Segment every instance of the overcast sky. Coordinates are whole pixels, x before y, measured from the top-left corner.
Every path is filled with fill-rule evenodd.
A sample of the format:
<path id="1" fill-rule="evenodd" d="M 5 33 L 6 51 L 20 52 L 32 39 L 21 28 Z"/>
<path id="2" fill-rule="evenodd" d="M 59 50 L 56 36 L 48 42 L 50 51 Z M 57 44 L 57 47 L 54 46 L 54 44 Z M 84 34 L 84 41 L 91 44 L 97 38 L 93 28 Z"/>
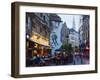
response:
<path id="1" fill-rule="evenodd" d="M 65 22 L 66 22 L 66 24 L 68 28 L 72 28 L 73 26 L 73 17 L 75 21 L 75 27 L 77 32 L 80 26 L 80 23 L 81 15 L 66 15 L 58 14 L 58 16 L 60 16 L 62 21 Z"/>

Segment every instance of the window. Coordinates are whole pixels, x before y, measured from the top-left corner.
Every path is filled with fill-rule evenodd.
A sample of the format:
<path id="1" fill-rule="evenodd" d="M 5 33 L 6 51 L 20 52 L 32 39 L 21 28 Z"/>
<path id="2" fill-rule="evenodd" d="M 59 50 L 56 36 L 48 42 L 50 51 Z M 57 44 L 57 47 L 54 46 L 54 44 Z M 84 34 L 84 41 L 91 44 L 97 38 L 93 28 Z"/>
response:
<path id="1" fill-rule="evenodd" d="M 43 16 L 43 20 L 45 21 L 45 16 Z"/>
<path id="2" fill-rule="evenodd" d="M 74 40 L 74 37 L 72 35 L 71 39 Z"/>
<path id="3" fill-rule="evenodd" d="M 40 13 L 40 17 L 44 16 L 42 15 L 44 14 Z"/>

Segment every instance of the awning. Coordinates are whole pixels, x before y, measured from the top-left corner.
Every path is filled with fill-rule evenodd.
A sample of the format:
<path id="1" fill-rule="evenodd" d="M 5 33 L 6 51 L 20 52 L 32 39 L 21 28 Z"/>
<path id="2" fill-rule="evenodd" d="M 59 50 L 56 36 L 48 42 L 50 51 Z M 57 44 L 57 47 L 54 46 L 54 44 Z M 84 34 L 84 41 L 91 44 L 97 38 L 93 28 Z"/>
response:
<path id="1" fill-rule="evenodd" d="M 49 43 L 49 39 L 44 37 L 44 36 L 39 35 L 41 34 L 34 33 L 30 38 L 30 40 L 42 45 L 47 46 L 51 47 L 50 46 Z"/>

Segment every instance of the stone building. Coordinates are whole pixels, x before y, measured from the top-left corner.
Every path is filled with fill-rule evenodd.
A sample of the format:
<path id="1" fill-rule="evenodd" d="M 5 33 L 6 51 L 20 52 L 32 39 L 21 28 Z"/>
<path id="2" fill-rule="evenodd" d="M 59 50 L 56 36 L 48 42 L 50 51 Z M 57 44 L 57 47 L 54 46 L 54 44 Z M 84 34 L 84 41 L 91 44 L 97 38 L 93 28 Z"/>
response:
<path id="1" fill-rule="evenodd" d="M 90 42 L 89 41 L 89 16 L 88 15 L 84 15 L 83 18 L 82 31 L 83 29 L 83 35 L 82 35 L 84 43 Z"/>
<path id="2" fill-rule="evenodd" d="M 72 27 L 73 28 L 69 29 L 69 43 L 72 44 L 73 49 L 75 47 L 79 47 L 79 32 L 75 30 L 75 20 L 73 16 L 73 22 Z"/>
<path id="3" fill-rule="evenodd" d="M 81 23 L 82 23 L 79 30 L 80 40 L 80 46 L 83 47 L 88 46 L 89 48 L 89 15 L 82 15 L 82 18 Z"/>
<path id="4" fill-rule="evenodd" d="M 50 45 L 48 44 L 49 38 L 49 15 L 44 13 L 26 13 L 26 30 L 27 34 L 30 38 L 32 40 L 38 43 L 45 44 L 46 45 Z M 38 40 L 36 39 L 35 41 L 35 37 L 37 36 Z M 44 41 L 42 43 L 39 41 Z"/>
<path id="5" fill-rule="evenodd" d="M 44 56 L 48 55 L 50 50 L 48 49 L 50 49 L 49 40 L 50 35 L 49 26 L 49 14 L 43 13 L 33 13 L 30 12 L 26 13 L 26 60 L 29 61 L 29 59 L 32 59 L 30 58 L 34 57 L 34 55 Z"/>
<path id="6" fill-rule="evenodd" d="M 79 44 L 82 45 L 80 44 L 84 43 L 83 36 L 82 38 L 83 33 L 82 26 L 80 26 L 79 31 Z"/>
<path id="7" fill-rule="evenodd" d="M 61 40 L 62 44 L 67 44 L 69 39 L 69 28 L 68 30 L 67 26 L 65 22 L 62 26 L 61 31 Z"/>
<path id="8" fill-rule="evenodd" d="M 79 33 L 75 30 L 72 28 L 71 30 L 70 28 L 69 37 L 69 43 L 73 45 L 72 46 L 74 49 L 76 46 L 79 47 Z"/>

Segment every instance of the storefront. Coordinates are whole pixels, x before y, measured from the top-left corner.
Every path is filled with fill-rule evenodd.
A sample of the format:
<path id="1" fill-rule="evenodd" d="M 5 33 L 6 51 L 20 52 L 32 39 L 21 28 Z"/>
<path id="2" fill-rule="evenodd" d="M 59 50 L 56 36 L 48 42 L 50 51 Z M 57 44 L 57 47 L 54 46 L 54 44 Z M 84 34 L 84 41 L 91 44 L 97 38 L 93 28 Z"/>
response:
<path id="1" fill-rule="evenodd" d="M 40 56 L 48 56 L 46 55 L 50 54 L 50 50 L 49 41 L 48 39 L 38 34 L 34 33 L 30 38 L 26 38 L 26 55 L 28 58 L 32 58 L 32 57 L 37 55 Z"/>
<path id="2" fill-rule="evenodd" d="M 90 53 L 89 55 L 90 51 L 89 43 L 87 43 L 84 49 L 84 57 L 85 55 L 88 59 L 89 57 Z"/>

